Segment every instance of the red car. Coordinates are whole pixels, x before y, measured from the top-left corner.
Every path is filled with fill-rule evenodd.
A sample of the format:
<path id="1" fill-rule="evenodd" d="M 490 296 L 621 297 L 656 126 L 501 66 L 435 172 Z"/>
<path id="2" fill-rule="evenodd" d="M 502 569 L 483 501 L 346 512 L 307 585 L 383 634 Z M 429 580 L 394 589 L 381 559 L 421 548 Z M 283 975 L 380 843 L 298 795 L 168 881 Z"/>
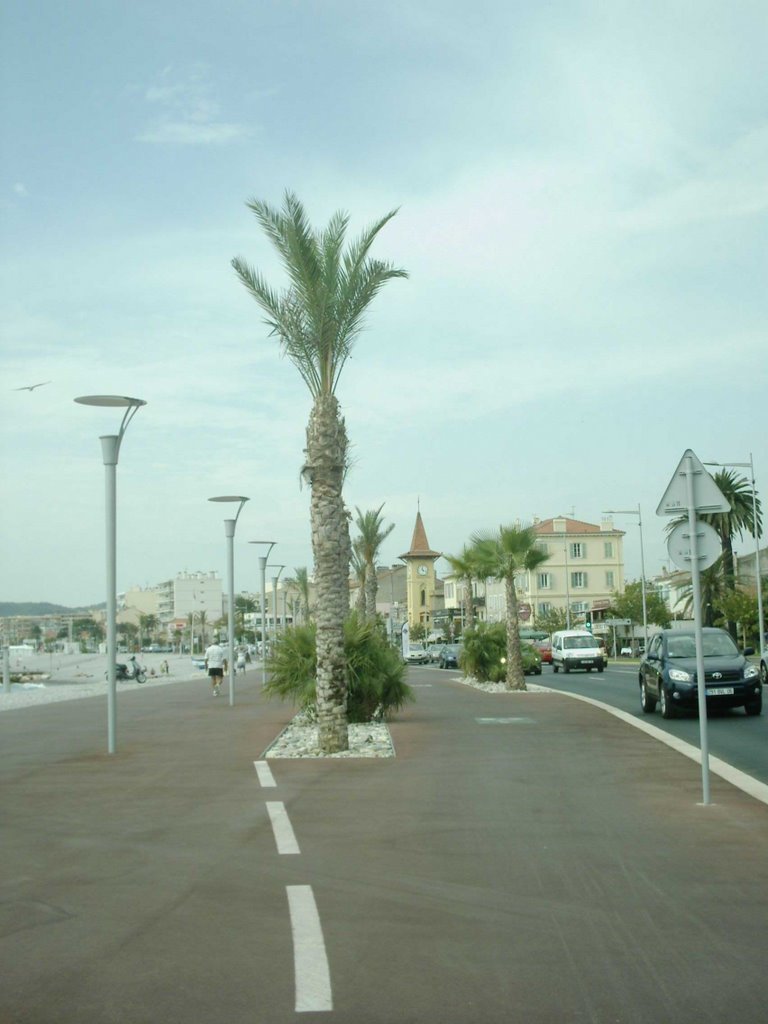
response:
<path id="1" fill-rule="evenodd" d="M 541 659 L 542 663 L 552 664 L 552 653 L 551 642 L 548 640 L 537 640 L 535 644 L 541 655 Z"/>

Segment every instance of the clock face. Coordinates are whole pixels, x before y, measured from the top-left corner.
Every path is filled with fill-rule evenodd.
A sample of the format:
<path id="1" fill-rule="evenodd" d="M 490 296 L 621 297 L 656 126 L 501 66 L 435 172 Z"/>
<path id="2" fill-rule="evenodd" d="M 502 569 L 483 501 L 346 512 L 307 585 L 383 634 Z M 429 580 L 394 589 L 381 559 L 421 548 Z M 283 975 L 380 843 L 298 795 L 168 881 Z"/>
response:
<path id="1" fill-rule="evenodd" d="M 418 566 L 417 571 L 420 576 L 426 576 L 428 571 L 427 566 L 422 564 Z"/>

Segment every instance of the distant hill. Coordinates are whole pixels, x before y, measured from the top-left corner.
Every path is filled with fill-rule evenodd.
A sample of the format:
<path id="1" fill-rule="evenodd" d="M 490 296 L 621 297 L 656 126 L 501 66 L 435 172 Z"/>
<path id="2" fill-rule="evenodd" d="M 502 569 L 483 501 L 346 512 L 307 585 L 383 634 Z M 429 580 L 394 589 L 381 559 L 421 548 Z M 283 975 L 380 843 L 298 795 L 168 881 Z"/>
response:
<path id="1" fill-rule="evenodd" d="M 68 607 L 46 602 L 0 602 L 0 617 L 35 616 L 81 614 L 88 614 L 93 610 L 104 607 L 104 603 L 83 607 Z"/>

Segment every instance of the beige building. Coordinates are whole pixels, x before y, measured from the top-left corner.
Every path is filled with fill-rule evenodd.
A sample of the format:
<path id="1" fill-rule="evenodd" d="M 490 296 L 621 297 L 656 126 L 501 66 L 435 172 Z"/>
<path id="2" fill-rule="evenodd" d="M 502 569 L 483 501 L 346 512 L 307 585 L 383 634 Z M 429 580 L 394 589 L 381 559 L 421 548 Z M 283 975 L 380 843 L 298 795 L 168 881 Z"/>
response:
<path id="1" fill-rule="evenodd" d="M 606 608 L 615 592 L 622 593 L 624 589 L 623 531 L 616 529 L 611 518 L 605 518 L 597 525 L 566 517 L 534 521 L 539 547 L 550 556 L 535 572 L 520 573 L 515 582 L 523 613 L 528 613 L 528 624 L 535 625 L 536 617 L 554 609 L 570 610 L 574 625 L 583 619 L 585 612 Z M 503 621 L 507 615 L 504 583 L 492 580 L 473 582 L 473 603 L 477 620 L 490 622 Z M 449 574 L 445 581 L 445 608 L 452 608 L 457 618 L 463 615 L 466 584 Z"/>

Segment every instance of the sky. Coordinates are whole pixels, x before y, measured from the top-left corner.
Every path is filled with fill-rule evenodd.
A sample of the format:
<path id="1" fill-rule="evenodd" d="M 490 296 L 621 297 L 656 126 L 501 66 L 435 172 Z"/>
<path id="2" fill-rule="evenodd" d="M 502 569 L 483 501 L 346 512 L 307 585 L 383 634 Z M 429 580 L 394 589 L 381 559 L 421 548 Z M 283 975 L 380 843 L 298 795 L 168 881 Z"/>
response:
<path id="1" fill-rule="evenodd" d="M 126 432 L 117 473 L 117 589 L 154 584 L 189 569 L 226 573 L 225 506 L 208 503 L 211 495 L 246 494 L 235 540 L 235 588 L 259 590 L 257 539 L 274 540 L 273 564 L 312 568 L 308 492 L 299 482 L 310 394 L 230 267 L 242 255 L 278 288 L 286 285 L 281 266 L 245 203 L 254 197 L 279 206 L 286 189 L 296 192 L 318 228 L 340 209 L 350 213 L 352 237 L 389 210 L 399 210 L 378 238 L 373 254 L 409 271 L 379 293 L 338 387 L 354 458 L 344 494 L 350 510 L 379 508 L 394 530 L 381 548 L 384 565 L 408 550 L 419 506 L 432 549 L 457 554 L 474 531 L 563 514 L 598 524 L 604 509 L 642 509 L 647 576 L 670 565 L 658 504 L 686 448 L 703 460 L 754 462 L 758 494 L 768 504 L 768 288 L 768 77 L 765 72 L 768 7 L 763 1 L 483 0 L 393 0 L 385 6 L 342 0 L 165 1 L 6 0 L 0 22 L 1 164 L 0 409 L 2 504 L 0 600 L 88 604 L 104 601 L 104 470 L 98 437 L 119 430 L 120 411 L 75 405 L 77 395 L 118 394 L 146 400 Z M 624 515 L 626 577 L 641 575 L 638 518 Z"/>

